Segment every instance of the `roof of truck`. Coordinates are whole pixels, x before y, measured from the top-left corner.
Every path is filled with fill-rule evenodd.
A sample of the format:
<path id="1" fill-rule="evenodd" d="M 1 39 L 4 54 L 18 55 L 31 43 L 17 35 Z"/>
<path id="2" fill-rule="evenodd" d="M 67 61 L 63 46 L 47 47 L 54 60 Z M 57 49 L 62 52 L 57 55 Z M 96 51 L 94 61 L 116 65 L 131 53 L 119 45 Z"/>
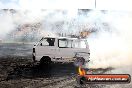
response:
<path id="1" fill-rule="evenodd" d="M 63 39 L 69 39 L 74 40 L 72 39 L 77 39 L 79 38 L 75 38 L 67 37 L 42 37 L 45 38 L 52 38 Z"/>

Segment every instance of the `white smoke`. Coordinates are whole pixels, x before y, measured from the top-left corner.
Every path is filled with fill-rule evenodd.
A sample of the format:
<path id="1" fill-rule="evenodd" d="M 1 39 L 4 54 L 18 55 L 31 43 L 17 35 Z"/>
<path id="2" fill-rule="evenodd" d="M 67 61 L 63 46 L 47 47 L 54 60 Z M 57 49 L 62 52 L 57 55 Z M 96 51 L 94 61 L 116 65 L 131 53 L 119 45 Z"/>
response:
<path id="1" fill-rule="evenodd" d="M 90 51 L 91 55 L 90 58 L 91 62 L 87 65 L 92 68 L 97 68 L 116 67 L 120 67 L 125 65 L 131 65 L 132 61 L 132 55 L 131 57 L 132 47 L 132 39 L 131 41 L 132 35 L 131 37 L 132 31 L 131 32 L 132 24 L 131 26 L 132 20 L 132 14 L 131 12 L 111 11 L 100 11 L 95 10 L 91 11 L 88 10 L 84 11 L 71 9 L 73 10 L 16 10 L 16 11 L 15 15 L 10 12 L 5 13 L 1 11 L 0 14 L 0 29 L 1 27 L 0 34 L 0 38 L 2 38 L 7 35 L 10 31 L 15 30 L 18 25 L 28 23 L 33 23 L 40 22 L 42 23 L 41 34 L 40 36 L 49 35 L 47 34 L 55 36 L 56 33 L 77 34 L 81 31 L 85 30 L 92 31 L 96 31 L 89 35 L 87 39 L 89 43 Z"/>
<path id="2" fill-rule="evenodd" d="M 35 10 L 19 10 L 15 9 L 17 10 L 9 9 L 1 9 L 0 12 L 0 29 L 1 27 L 0 32 L 0 39 L 4 39 L 8 36 L 7 35 L 11 33 L 12 31 L 17 30 L 17 29 L 19 25 L 28 24 L 32 24 L 41 22 L 44 18 L 50 11 L 49 9 L 49 11 L 41 10 L 33 9 Z"/>
<path id="3" fill-rule="evenodd" d="M 99 18 L 101 19 L 100 22 L 107 22 L 105 23 L 109 24 L 109 29 L 112 31 L 105 31 L 106 29 L 102 27 L 99 30 L 99 32 L 100 33 L 91 35 L 88 39 L 91 53 L 91 63 L 88 65 L 93 68 L 98 68 L 115 67 L 119 67 L 132 65 L 132 57 L 131 53 L 132 49 L 132 43 L 131 39 L 132 37 L 131 33 L 132 33 L 131 29 L 132 27 L 131 22 L 132 24 L 132 19 L 131 12 L 115 12 L 109 11 L 105 14 L 102 14 Z M 98 15 L 95 11 L 95 16 Z"/>
<path id="4" fill-rule="evenodd" d="M 0 14 L 0 38 L 4 38 L 8 32 L 12 31 L 15 27 L 15 25 L 13 19 L 14 18 L 12 18 L 10 13 L 7 14 L 3 13 L 4 14 Z"/>
<path id="5" fill-rule="evenodd" d="M 80 16 L 77 11 L 74 12 L 78 14 L 75 14 L 69 18 L 68 14 L 64 14 L 63 11 L 56 12 L 55 10 L 53 13 L 54 15 L 47 16 L 50 17 L 44 20 L 48 20 L 47 21 L 48 26 L 45 28 L 55 32 L 60 32 L 70 34 L 70 33 L 77 34 L 79 31 L 88 30 L 88 31 L 95 30 L 96 32 L 90 34 L 87 39 L 88 39 L 91 55 L 90 57 L 91 61 L 88 65 L 92 68 L 100 68 L 115 67 L 119 67 L 132 65 L 132 58 L 131 54 L 132 48 L 132 40 L 131 42 L 132 35 L 131 37 L 132 31 L 131 32 L 132 25 L 131 27 L 132 19 L 131 12 L 112 11 L 99 11 L 95 10 L 91 11 L 82 12 L 80 11 Z M 60 28 L 57 28 L 56 26 L 52 26 L 57 23 Z"/>

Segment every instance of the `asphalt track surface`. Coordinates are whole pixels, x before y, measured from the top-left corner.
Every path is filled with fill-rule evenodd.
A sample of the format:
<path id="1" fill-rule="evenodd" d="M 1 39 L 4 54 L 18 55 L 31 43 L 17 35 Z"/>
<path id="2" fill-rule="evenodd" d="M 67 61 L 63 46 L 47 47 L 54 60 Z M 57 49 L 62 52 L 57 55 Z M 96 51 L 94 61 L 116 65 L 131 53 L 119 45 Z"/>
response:
<path id="1" fill-rule="evenodd" d="M 63 63 L 53 62 L 52 61 L 51 66 L 45 68 L 40 66 L 39 63 L 33 63 L 31 53 L 32 55 L 32 49 L 33 45 L 29 44 L 17 44 L 13 43 L 11 44 L 0 44 L 0 88 L 119 88 L 132 88 L 132 83 L 128 84 L 95 84 L 79 85 L 76 80 L 78 78 L 77 73 L 78 75 L 77 70 L 78 68 L 73 65 L 73 63 Z M 127 73 L 131 75 L 132 74 L 131 69 L 131 67 L 126 67 L 122 68 L 117 68 L 119 69 L 111 68 L 105 68 L 91 69 L 95 74 L 112 73 L 117 72 L 121 73 L 125 71 Z"/>

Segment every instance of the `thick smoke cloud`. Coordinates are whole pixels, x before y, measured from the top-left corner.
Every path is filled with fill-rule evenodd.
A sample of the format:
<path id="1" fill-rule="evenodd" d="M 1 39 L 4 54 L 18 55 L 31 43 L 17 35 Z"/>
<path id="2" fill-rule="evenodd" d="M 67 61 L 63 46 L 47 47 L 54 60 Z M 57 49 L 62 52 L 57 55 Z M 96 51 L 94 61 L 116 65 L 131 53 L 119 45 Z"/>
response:
<path id="1" fill-rule="evenodd" d="M 24 10 L 14 10 L 14 12 L 6 11 L 6 12 L 2 10 L 0 12 L 0 29 L 1 27 L 0 33 L 0 37 L 4 40 L 8 40 L 7 37 L 10 38 L 11 35 L 14 34 L 13 38 L 14 40 L 12 41 L 25 41 L 25 40 L 29 42 L 34 39 L 37 38 L 39 39 L 40 37 L 48 35 L 55 36 L 59 33 L 63 33 L 68 35 L 70 34 L 74 34 L 79 35 L 79 32 L 84 30 L 87 31 L 91 32 L 89 36 L 87 38 L 89 44 L 91 56 L 90 55 L 91 62 L 86 66 L 93 68 L 98 68 L 115 67 L 119 67 L 124 66 L 131 65 L 132 61 L 132 55 L 131 57 L 132 47 L 132 40 L 131 42 L 132 35 L 131 37 L 132 31 L 131 32 L 132 24 L 131 26 L 132 20 L 132 13 L 130 12 L 107 11 L 87 10 L 39 10 L 34 11 Z M 27 25 L 28 23 L 28 26 L 24 26 Z M 39 23 L 39 26 L 35 26 L 38 25 Z M 9 26 L 4 26 L 7 25 Z"/>
<path id="2" fill-rule="evenodd" d="M 105 67 L 103 68 L 110 67 L 120 67 L 132 65 L 132 55 L 130 54 L 132 50 L 132 44 L 131 37 L 132 39 L 131 33 L 132 33 L 131 29 L 132 27 L 131 22 L 132 24 L 132 19 L 131 12 L 121 12 L 107 11 L 107 13 L 98 15 L 98 12 L 97 14 L 95 10 L 93 13 L 98 16 L 100 16 L 99 19 L 101 20 L 96 19 L 95 21 L 99 21 L 99 24 L 97 25 L 99 28 L 99 33 L 97 34 L 91 34 L 88 39 L 89 41 L 90 48 L 91 52 L 91 63 L 88 65 L 91 67 L 97 68 L 101 67 L 99 68 Z M 106 29 L 105 27 L 100 25 L 100 22 L 102 25 L 102 21 L 104 24 L 104 22 L 108 24 Z M 110 30 L 105 30 L 108 29 Z"/>
<path id="3" fill-rule="evenodd" d="M 13 18 L 12 18 L 10 13 L 3 13 L 3 11 L 1 11 L 0 14 L 0 38 L 4 38 L 8 32 L 12 31 L 15 27 L 15 22 L 14 24 Z"/>
<path id="4" fill-rule="evenodd" d="M 1 10 L 0 11 L 0 29 L 1 27 L 0 34 L 0 39 L 2 39 L 2 40 L 7 42 L 7 41 L 11 40 L 14 41 L 18 40 L 16 41 L 21 41 L 24 39 L 21 39 L 25 37 L 24 41 L 25 39 L 26 41 L 28 40 L 30 42 L 31 39 L 28 39 L 31 36 L 36 34 L 32 31 L 34 30 L 38 30 L 41 28 L 36 26 L 41 25 L 41 23 L 43 19 L 48 12 L 40 10 L 19 10 L 7 9 L 3 9 Z M 20 37 L 17 39 L 15 38 Z M 13 39 L 10 39 L 11 38 Z"/>

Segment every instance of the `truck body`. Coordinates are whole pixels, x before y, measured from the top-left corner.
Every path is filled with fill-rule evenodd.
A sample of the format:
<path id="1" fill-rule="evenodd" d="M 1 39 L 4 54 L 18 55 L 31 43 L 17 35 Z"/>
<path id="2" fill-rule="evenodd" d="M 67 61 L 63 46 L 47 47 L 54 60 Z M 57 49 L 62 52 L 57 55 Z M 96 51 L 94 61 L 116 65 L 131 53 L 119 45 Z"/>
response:
<path id="1" fill-rule="evenodd" d="M 88 44 L 86 39 L 71 38 L 63 37 L 44 37 L 34 46 L 33 51 L 33 60 L 36 61 L 41 61 L 46 62 L 46 63 L 51 61 L 62 62 L 73 62 L 79 57 L 85 59 L 85 61 L 88 61 L 89 59 L 90 52 Z"/>

